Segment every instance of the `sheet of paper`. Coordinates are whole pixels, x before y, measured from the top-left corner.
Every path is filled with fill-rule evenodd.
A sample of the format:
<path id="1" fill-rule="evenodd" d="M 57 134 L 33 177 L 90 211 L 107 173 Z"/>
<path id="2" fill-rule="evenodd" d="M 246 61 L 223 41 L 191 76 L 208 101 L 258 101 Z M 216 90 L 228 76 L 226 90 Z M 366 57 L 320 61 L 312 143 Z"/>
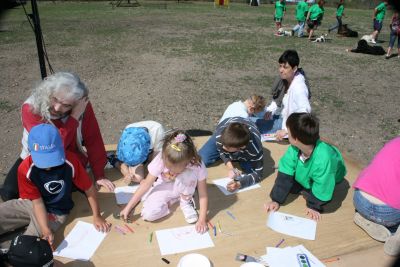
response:
<path id="1" fill-rule="evenodd" d="M 320 261 L 309 251 L 302 245 L 299 245 L 295 247 L 276 248 L 274 247 L 266 247 L 267 254 L 260 257 L 263 261 L 267 262 L 270 267 L 285 267 L 289 266 L 296 267 L 302 267 L 305 265 L 300 261 L 305 259 L 303 258 L 298 259 L 305 254 L 309 262 L 312 267 L 325 267 L 325 265 Z"/>
<path id="2" fill-rule="evenodd" d="M 274 133 L 272 134 L 261 134 L 261 140 L 262 142 L 269 141 L 276 141 L 276 134 Z"/>
<path id="3" fill-rule="evenodd" d="M 135 185 L 133 186 L 128 186 L 116 187 L 114 191 L 116 198 L 117 204 L 121 205 L 122 204 L 127 204 L 132 197 L 134 192 L 138 189 L 139 185 Z"/>
<path id="4" fill-rule="evenodd" d="M 184 252 L 188 251 L 201 249 L 215 246 L 208 232 L 201 234 L 197 233 L 194 225 L 184 226 L 185 227 L 174 228 L 156 231 L 156 235 L 160 250 L 161 255 L 166 255 Z"/>
<path id="5" fill-rule="evenodd" d="M 285 234 L 293 236 L 310 240 L 315 240 L 316 230 L 317 225 L 315 221 L 310 219 L 299 217 L 292 215 L 284 213 L 278 212 L 271 212 L 267 220 L 267 226 L 276 231 Z"/>
<path id="6" fill-rule="evenodd" d="M 241 189 L 237 190 L 233 192 L 230 192 L 226 189 L 226 185 L 233 179 L 227 178 L 221 178 L 219 179 L 213 180 L 213 182 L 225 195 L 229 195 L 246 191 L 259 188 L 262 187 L 258 184 L 255 184 L 251 186 Z"/>
<path id="7" fill-rule="evenodd" d="M 54 256 L 58 256 L 78 260 L 88 261 L 92 256 L 101 243 L 107 234 L 99 232 L 95 229 L 94 225 L 86 222 L 78 221 L 75 226 L 67 236 L 61 243 L 53 253 Z"/>

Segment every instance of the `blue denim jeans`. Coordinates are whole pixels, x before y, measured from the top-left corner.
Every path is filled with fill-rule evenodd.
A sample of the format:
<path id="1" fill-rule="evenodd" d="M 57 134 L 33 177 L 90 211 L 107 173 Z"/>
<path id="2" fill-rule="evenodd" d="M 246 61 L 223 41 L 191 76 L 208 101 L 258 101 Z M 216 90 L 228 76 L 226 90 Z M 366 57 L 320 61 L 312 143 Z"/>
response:
<path id="1" fill-rule="evenodd" d="M 298 24 L 292 29 L 294 32 L 298 32 L 298 37 L 302 37 L 304 35 L 303 31 L 304 32 L 305 21 L 298 21 Z"/>
<path id="2" fill-rule="evenodd" d="M 397 37 L 397 48 L 400 48 L 400 36 L 398 36 L 396 32 L 392 30 L 391 30 L 389 43 L 389 47 L 393 48 L 395 43 Z"/>
<path id="3" fill-rule="evenodd" d="M 362 216 L 371 221 L 375 222 L 384 226 L 388 228 L 391 232 L 395 232 L 400 223 L 400 210 L 396 209 L 384 204 L 378 204 L 372 203 L 362 195 L 358 189 L 355 189 L 353 198 L 353 202 L 356 209 Z"/>
<path id="4" fill-rule="evenodd" d="M 278 115 L 274 115 L 271 120 L 266 120 L 262 119 L 265 112 L 263 114 L 261 113 L 256 114 L 256 117 L 250 117 L 251 120 L 255 123 L 261 134 L 267 134 L 276 133 L 277 131 L 282 129 L 282 117 Z"/>
<path id="5" fill-rule="evenodd" d="M 337 22 L 335 25 L 331 26 L 328 30 L 329 32 L 336 29 L 341 27 L 342 23 L 341 17 L 336 16 Z"/>

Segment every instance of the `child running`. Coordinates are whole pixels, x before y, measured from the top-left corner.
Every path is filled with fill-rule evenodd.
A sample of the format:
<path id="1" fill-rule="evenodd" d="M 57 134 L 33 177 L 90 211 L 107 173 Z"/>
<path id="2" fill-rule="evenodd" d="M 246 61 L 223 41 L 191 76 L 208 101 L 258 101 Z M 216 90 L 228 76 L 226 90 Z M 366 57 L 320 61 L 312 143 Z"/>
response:
<path id="1" fill-rule="evenodd" d="M 180 200 L 180 206 L 184 215 L 185 219 L 188 223 L 196 223 L 195 228 L 197 232 L 204 233 L 207 229 L 206 219 L 208 200 L 206 185 L 207 170 L 196 150 L 195 146 L 191 138 L 184 131 L 178 130 L 167 135 L 164 139 L 162 150 L 148 166 L 148 176 L 141 182 L 139 187 L 125 208 L 121 211 L 120 215 L 123 220 L 127 220 L 131 211 L 143 197 L 144 202 L 141 214 L 142 218 L 147 221 L 154 221 L 166 216 L 170 213 L 169 207 Z M 198 216 L 194 206 L 193 195 L 196 188 L 197 187 L 199 194 L 200 211 Z"/>
<path id="2" fill-rule="evenodd" d="M 278 31 L 282 26 L 283 17 L 284 17 L 286 10 L 286 5 L 284 0 L 277 0 L 275 3 L 274 22 L 275 20 L 276 27 L 276 31 Z"/>

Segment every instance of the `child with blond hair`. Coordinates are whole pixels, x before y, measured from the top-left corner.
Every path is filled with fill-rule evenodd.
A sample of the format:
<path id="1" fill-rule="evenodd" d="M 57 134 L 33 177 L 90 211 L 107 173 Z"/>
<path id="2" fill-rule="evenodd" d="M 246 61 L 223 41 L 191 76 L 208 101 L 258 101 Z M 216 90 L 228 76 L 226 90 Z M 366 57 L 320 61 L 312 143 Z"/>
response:
<path id="1" fill-rule="evenodd" d="M 148 176 L 141 182 L 139 187 L 129 202 L 120 213 L 122 220 L 128 220 L 130 212 L 139 202 L 143 198 L 144 203 L 141 213 L 142 218 L 147 221 L 155 221 L 170 214 L 170 206 L 178 201 L 185 218 L 188 223 L 196 223 L 195 228 L 197 232 L 204 233 L 207 229 L 206 219 L 208 200 L 206 184 L 207 170 L 200 157 L 191 138 L 183 131 L 177 130 L 165 136 L 163 143 L 162 150 L 151 162 L 148 167 Z M 193 195 L 197 187 L 199 195 L 200 210 L 198 215 L 194 205 Z"/>

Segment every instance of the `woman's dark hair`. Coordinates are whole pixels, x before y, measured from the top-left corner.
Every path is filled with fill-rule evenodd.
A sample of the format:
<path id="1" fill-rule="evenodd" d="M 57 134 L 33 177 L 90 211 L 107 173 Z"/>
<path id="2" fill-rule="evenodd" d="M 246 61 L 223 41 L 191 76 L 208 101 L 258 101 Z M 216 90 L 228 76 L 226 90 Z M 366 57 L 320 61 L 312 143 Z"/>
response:
<path id="1" fill-rule="evenodd" d="M 298 66 L 300 62 L 300 60 L 298 54 L 296 50 L 287 50 L 283 52 L 278 61 L 280 64 L 284 64 L 287 63 L 293 68 Z"/>

